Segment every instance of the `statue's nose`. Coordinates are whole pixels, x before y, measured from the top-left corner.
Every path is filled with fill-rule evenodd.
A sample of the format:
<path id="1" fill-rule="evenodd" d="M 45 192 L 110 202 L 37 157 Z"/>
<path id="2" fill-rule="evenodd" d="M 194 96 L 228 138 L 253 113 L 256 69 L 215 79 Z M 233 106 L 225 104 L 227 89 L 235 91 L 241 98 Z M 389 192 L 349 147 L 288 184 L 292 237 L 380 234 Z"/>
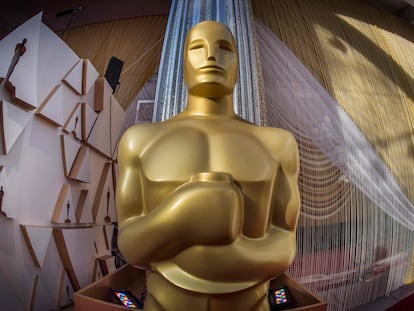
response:
<path id="1" fill-rule="evenodd" d="M 207 60 L 214 61 L 216 60 L 215 49 L 214 45 L 209 44 L 207 47 Z"/>

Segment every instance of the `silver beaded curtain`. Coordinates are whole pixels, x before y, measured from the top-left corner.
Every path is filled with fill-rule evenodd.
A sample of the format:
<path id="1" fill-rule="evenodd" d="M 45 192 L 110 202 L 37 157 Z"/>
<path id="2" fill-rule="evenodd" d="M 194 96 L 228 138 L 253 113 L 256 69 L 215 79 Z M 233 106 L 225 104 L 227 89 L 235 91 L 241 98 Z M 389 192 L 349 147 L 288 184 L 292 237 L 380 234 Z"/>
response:
<path id="1" fill-rule="evenodd" d="M 170 118 L 184 110 L 186 101 L 187 91 L 183 78 L 183 72 L 182 68 L 184 43 L 186 35 L 190 28 L 201 21 L 212 20 L 224 23 L 230 28 L 236 40 L 239 56 L 239 65 L 238 80 L 234 94 L 234 110 L 241 117 L 255 124 L 264 125 L 265 113 L 261 88 L 262 83 L 260 67 L 254 34 L 253 24 L 248 0 L 172 0 L 160 64 L 154 107 L 153 122 L 159 122 Z"/>

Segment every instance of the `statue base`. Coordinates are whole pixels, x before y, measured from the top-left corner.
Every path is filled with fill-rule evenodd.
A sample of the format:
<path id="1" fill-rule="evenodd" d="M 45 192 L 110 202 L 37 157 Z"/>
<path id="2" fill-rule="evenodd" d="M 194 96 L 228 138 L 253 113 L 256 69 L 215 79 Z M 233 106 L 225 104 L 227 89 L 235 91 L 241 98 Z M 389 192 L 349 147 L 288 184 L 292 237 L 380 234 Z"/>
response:
<path id="1" fill-rule="evenodd" d="M 74 302 L 76 311 L 88 311 L 92 310 L 103 311 L 124 311 L 127 309 L 121 305 L 116 303 L 112 295 L 111 289 L 127 289 L 137 297 L 140 297 L 141 293 L 145 291 L 146 287 L 146 272 L 143 270 L 135 268 L 127 264 L 118 269 L 95 282 L 74 293 Z"/>
<path id="2" fill-rule="evenodd" d="M 287 287 L 289 291 L 291 300 L 290 306 L 282 310 L 292 310 L 321 311 L 325 311 L 327 308 L 327 303 L 320 298 L 312 292 L 305 288 L 299 283 L 292 278 L 288 274 L 284 273 L 276 278 L 271 280 L 269 287 L 274 288 Z"/>
<path id="3" fill-rule="evenodd" d="M 108 311 L 127 310 L 122 306 L 117 304 L 112 296 L 111 289 L 126 289 L 139 298 L 146 289 L 146 271 L 135 268 L 129 265 L 125 265 L 110 274 L 78 291 L 74 295 L 75 311 L 88 311 L 92 310 L 103 311 Z M 280 276 L 270 281 L 270 288 L 276 288 L 282 286 L 288 287 L 292 301 L 291 305 L 283 310 L 320 311 L 325 311 L 327 308 L 327 303 L 302 286 L 288 275 L 285 273 Z"/>

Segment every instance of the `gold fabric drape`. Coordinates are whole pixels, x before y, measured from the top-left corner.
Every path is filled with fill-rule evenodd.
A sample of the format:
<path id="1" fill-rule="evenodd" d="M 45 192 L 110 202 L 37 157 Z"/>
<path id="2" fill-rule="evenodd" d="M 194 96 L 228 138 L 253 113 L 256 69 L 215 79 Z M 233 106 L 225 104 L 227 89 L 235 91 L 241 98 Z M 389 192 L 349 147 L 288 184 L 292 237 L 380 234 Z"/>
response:
<path id="1" fill-rule="evenodd" d="M 314 75 L 351 117 L 380 155 L 392 172 L 406 195 L 414 203 L 414 42 L 413 26 L 389 14 L 356 1 L 340 1 L 326 0 L 312 1 L 290 0 L 262 0 L 252 2 L 254 13 L 260 19 L 277 35 Z"/>
<path id="2" fill-rule="evenodd" d="M 63 39 L 77 54 L 79 57 L 89 59 L 98 71 L 101 76 L 103 76 L 109 61 L 112 56 L 114 56 L 125 62 L 119 79 L 120 84 L 116 92 L 116 96 L 120 104 L 126 109 L 131 103 L 139 91 L 157 68 L 159 64 L 167 18 L 166 14 L 161 16 L 153 16 L 132 18 L 94 24 L 69 29 L 65 31 Z"/>
<path id="3" fill-rule="evenodd" d="M 359 1 L 325 0 L 251 0 L 254 15 L 284 43 L 351 118 L 377 152 L 409 200 L 414 203 L 414 32 L 413 26 L 395 16 Z M 301 154 L 301 167 L 300 182 L 302 203 L 309 208 L 302 209 L 298 234 L 298 254 L 289 272 L 312 290 L 316 291 L 330 303 L 330 310 L 341 310 L 365 303 L 398 287 L 405 275 L 405 283 L 414 282 L 414 263 L 412 242 L 413 232 L 392 220 L 381 210 L 359 189 L 344 177 L 309 139 L 309 133 L 301 133 L 307 135 L 298 138 Z M 278 115 L 278 108 L 267 105 L 268 124 L 276 124 L 285 117 Z M 265 88 L 273 88 L 269 79 L 265 84 Z M 282 103 L 293 106 L 292 102 Z M 280 119 L 276 123 L 271 118 Z M 403 261 L 409 266 L 400 265 Z"/>

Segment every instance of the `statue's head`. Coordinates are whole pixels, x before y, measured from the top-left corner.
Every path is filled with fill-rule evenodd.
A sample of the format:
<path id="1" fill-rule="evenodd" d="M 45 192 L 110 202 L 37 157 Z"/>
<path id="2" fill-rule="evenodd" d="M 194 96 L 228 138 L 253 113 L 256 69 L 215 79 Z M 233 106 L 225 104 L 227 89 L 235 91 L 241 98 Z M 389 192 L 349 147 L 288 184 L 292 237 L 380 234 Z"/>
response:
<path id="1" fill-rule="evenodd" d="M 183 64 L 184 72 L 184 77 L 188 90 L 189 94 L 205 97 L 215 98 L 225 96 L 233 93 L 234 86 L 236 82 L 238 61 L 236 45 L 231 32 L 226 25 L 213 21 L 205 21 L 196 25 L 188 32 L 185 43 Z"/>

